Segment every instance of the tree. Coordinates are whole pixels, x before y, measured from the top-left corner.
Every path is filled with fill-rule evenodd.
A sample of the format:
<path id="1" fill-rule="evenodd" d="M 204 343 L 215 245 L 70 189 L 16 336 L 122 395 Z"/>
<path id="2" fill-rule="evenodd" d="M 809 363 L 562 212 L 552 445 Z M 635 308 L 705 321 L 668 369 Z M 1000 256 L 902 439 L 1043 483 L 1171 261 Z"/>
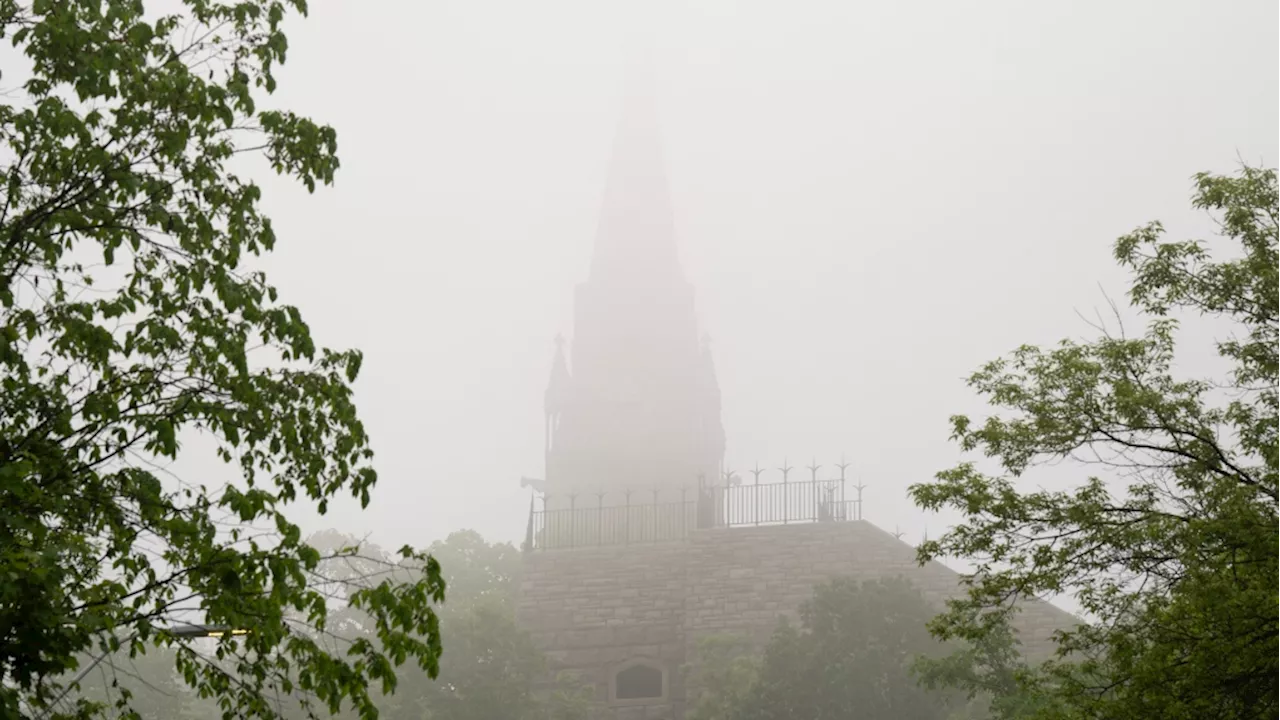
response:
<path id="1" fill-rule="evenodd" d="M 489 543 L 476 532 L 467 530 L 453 533 L 444 540 L 433 543 L 426 551 L 441 567 L 448 591 L 444 604 L 438 608 L 439 634 L 448 650 L 440 656 L 438 678 L 420 674 L 404 676 L 394 696 L 379 697 L 378 706 L 384 717 L 441 720 L 487 720 L 494 717 L 515 720 L 575 720 L 583 715 L 583 698 L 571 682 L 561 681 L 546 695 L 535 692 L 546 662 L 527 634 L 517 626 L 514 612 L 521 555 L 510 543 Z M 321 567 L 331 599 L 326 632 L 336 643 L 349 643 L 372 634 L 365 610 L 347 606 L 342 598 L 354 590 L 393 576 L 397 582 L 412 582 L 412 575 L 400 575 L 405 570 L 378 547 L 332 530 L 312 536 L 308 541 L 331 557 Z"/>
<path id="2" fill-rule="evenodd" d="M 683 669 L 688 677 L 687 687 L 697 688 L 698 694 L 686 716 L 688 720 L 724 720 L 731 717 L 737 708 L 744 706 L 759 676 L 760 661 L 751 638 L 732 634 L 720 634 L 699 638 L 696 647 L 696 661 Z"/>
<path id="3" fill-rule="evenodd" d="M 176 671 L 177 652 L 175 648 L 161 647 L 131 658 L 127 647 L 109 655 L 81 681 L 78 697 L 93 703 L 101 703 L 104 708 L 113 707 L 122 694 L 128 693 L 130 706 L 143 718 L 171 718 L 185 720 L 213 720 L 222 716 L 216 704 L 195 694 Z M 85 656 L 80 659 L 82 664 L 92 663 L 95 657 Z"/>
<path id="4" fill-rule="evenodd" d="M 948 697 L 922 689 L 912 675 L 912 664 L 918 656 L 936 654 L 940 649 L 925 627 L 937 610 L 906 581 L 900 578 L 860 582 L 843 577 L 816 587 L 813 597 L 800 610 L 800 627 L 783 621 L 766 648 L 755 684 L 724 718 L 728 720 L 841 720 L 852 717 L 879 720 L 905 718 L 942 720 L 948 716 Z"/>
<path id="5" fill-rule="evenodd" d="M 440 562 L 450 589 L 449 599 L 441 610 L 441 633 L 449 649 L 442 659 L 439 681 L 426 684 L 421 704 L 433 720 L 485 720 L 498 717 L 511 720 L 579 720 L 586 717 L 587 690 L 571 676 L 554 677 L 549 687 L 542 688 L 541 679 L 547 671 L 546 659 L 516 622 L 515 609 L 522 563 L 521 553 L 511 543 L 490 543 L 473 530 L 453 532 L 445 540 L 433 543 L 427 551 Z"/>
<path id="6" fill-rule="evenodd" d="M 444 578 L 450 590 L 450 602 L 445 608 L 446 613 L 478 601 L 490 601 L 514 613 L 522 562 L 521 552 L 510 543 L 489 543 L 477 531 L 461 530 L 449 534 L 445 540 L 432 543 L 427 552 L 441 563 Z"/>
<path id="7" fill-rule="evenodd" d="M 451 590 L 449 600 L 441 610 L 441 632 L 450 649 L 443 657 L 439 681 L 421 683 L 417 701 L 433 720 L 541 719 L 549 716 L 543 699 L 534 695 L 534 684 L 545 667 L 542 655 L 515 622 L 515 605 L 521 558 L 519 551 L 509 543 L 488 543 L 475 531 L 458 531 L 431 545 L 430 553 L 442 561 Z"/>
<path id="8" fill-rule="evenodd" d="M 1029 720 L 1033 718 L 1053 718 L 1064 720 L 1073 716 L 1054 692 L 1045 690 L 1043 677 L 1021 652 L 1019 641 L 1007 623 L 997 623 L 949 654 L 916 658 L 913 669 L 923 687 L 936 691 L 958 688 L 964 692 L 967 702 L 951 715 L 949 720 L 967 720 L 974 718 L 1005 720 Z"/>
<path id="9" fill-rule="evenodd" d="M 287 609 L 322 623 L 328 610 L 311 576 L 322 557 L 304 543 L 286 511 L 292 502 L 312 503 L 322 511 L 339 492 L 367 501 L 376 481 L 368 439 L 351 399 L 362 355 L 318 347 L 297 309 L 281 303 L 262 274 L 244 269 L 246 258 L 270 251 L 276 240 L 271 223 L 259 210 L 259 186 L 229 170 L 233 158 L 256 157 L 309 188 L 330 183 L 338 166 L 335 131 L 285 110 L 259 108 L 276 84 L 272 70 L 285 60 L 287 41 L 280 25 L 289 9 L 305 11 L 304 0 L 186 0 L 169 15 L 148 14 L 141 0 L 0 1 L 0 30 L 30 62 L 28 78 L 0 104 L 0 139 L 4 149 L 0 232 L 0 703 L 8 716 L 52 708 L 77 657 L 124 645 L 134 654 L 172 645 L 183 680 L 217 699 L 229 717 L 270 717 L 274 690 L 304 692 L 330 713 L 345 704 L 372 715 L 371 687 L 394 688 L 397 666 L 410 661 L 433 674 L 440 649 L 431 602 L 444 594 L 438 566 L 424 554 L 403 549 L 424 571 L 414 584 L 364 587 L 347 600 L 369 614 L 375 633 L 338 654 L 325 649 L 287 623 Z M 162 483 L 153 463 L 177 457 L 181 441 L 198 433 L 211 440 L 240 479 L 219 489 Z M 205 622 L 252 628 L 250 635 L 224 638 L 217 651 L 221 665 L 203 661 L 163 627 L 194 609 Z"/>
<path id="10" fill-rule="evenodd" d="M 1275 170 L 1244 167 L 1235 176 L 1197 175 L 1192 205 L 1217 217 L 1223 239 L 1237 250 L 1216 259 L 1204 241 L 1165 242 L 1161 225 L 1155 222 L 1117 240 L 1114 257 L 1134 275 L 1128 298 L 1150 321 L 1141 338 L 1107 332 L 1091 343 L 1065 341 L 1050 351 L 1028 346 L 983 367 L 969 383 L 1003 414 L 978 423 L 960 415 L 951 420 L 960 447 L 995 459 L 1003 472 L 991 475 L 966 462 L 910 490 L 917 504 L 928 509 L 953 508 L 965 519 L 945 536 L 920 546 L 920 558 L 961 557 L 976 564 L 965 595 L 932 625 L 940 637 L 979 640 L 1006 621 L 1014 597 L 1044 593 L 1071 593 L 1093 622 L 1059 634 L 1059 658 L 1044 669 L 1037 682 L 1072 714 L 1091 718 L 1263 718 L 1277 714 L 1277 336 L 1277 183 Z M 1187 378 L 1176 371 L 1175 337 L 1181 313 L 1199 314 L 1223 323 L 1226 336 L 1215 348 L 1231 369 L 1219 378 Z M 1020 490 L 1022 475 L 1040 463 L 1075 460 L 1108 474 L 1089 477 L 1068 492 Z"/>

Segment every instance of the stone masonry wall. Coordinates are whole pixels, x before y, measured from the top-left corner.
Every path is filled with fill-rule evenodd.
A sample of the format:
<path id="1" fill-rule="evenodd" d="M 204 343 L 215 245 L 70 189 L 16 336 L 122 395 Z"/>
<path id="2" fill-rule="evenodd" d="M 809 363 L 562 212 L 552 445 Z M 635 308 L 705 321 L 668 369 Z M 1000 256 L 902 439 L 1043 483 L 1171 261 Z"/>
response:
<path id="1" fill-rule="evenodd" d="M 940 609 L 945 599 L 959 592 L 958 573 L 937 562 L 919 566 L 914 548 L 868 522 L 853 522 L 774 526 L 699 532 L 692 537 L 685 566 L 687 579 L 685 629 L 692 647 L 698 636 L 723 632 L 752 634 L 767 640 L 781 614 L 794 615 L 814 586 L 837 575 L 864 580 L 903 575 Z M 1025 605 L 1015 623 L 1027 652 L 1037 656 L 1049 646 L 1051 632 L 1074 622 L 1071 615 L 1052 605 L 1038 602 Z"/>
<path id="2" fill-rule="evenodd" d="M 684 542 L 535 552 L 526 555 L 521 586 L 520 621 L 547 654 L 553 671 L 570 670 L 592 686 L 598 706 L 593 717 L 610 720 L 681 720 L 690 688 L 686 688 L 681 667 L 693 656 L 699 638 L 724 632 L 749 635 L 763 646 L 782 615 L 794 615 L 817 583 L 839 575 L 867 579 L 902 575 L 910 580 L 929 598 L 938 603 L 959 590 L 956 572 L 936 563 L 918 567 L 913 548 L 866 521 L 700 530 Z M 659 700 L 614 701 L 611 680 L 619 669 L 635 661 L 659 667 L 666 673 L 665 696 Z M 1016 624 L 1028 653 L 1039 656 L 1048 649 L 1050 632 L 1076 622 L 1071 615 L 1053 606 L 1036 602 L 1025 606 Z"/>
<path id="3" fill-rule="evenodd" d="M 684 570 L 689 547 L 683 542 L 537 552 L 527 555 L 521 584 L 520 621 L 547 656 L 551 671 L 570 670 L 595 688 L 595 699 L 602 705 L 623 710 L 598 713 L 598 717 L 678 718 L 670 700 L 683 694 L 679 671 L 685 656 L 683 633 L 686 576 Z M 665 669 L 667 696 L 663 701 L 626 706 L 610 702 L 610 678 L 625 662 L 645 659 Z"/>

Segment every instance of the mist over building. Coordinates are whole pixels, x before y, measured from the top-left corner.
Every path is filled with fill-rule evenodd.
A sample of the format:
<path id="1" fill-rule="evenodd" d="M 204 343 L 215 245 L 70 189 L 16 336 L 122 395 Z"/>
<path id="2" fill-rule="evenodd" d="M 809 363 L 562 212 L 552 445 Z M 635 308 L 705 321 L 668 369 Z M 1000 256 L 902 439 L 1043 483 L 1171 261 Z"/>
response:
<path id="1" fill-rule="evenodd" d="M 531 503 L 519 608 L 520 622 L 550 661 L 549 679 L 565 670 L 589 687 L 596 720 L 680 720 L 700 690 L 685 676 L 701 639 L 714 635 L 737 635 L 763 647 L 781 615 L 793 615 L 819 582 L 838 576 L 869 579 L 905 576 L 928 598 L 938 603 L 959 591 L 957 573 L 937 563 L 918 566 L 914 548 L 864 518 L 860 495 L 845 474 L 846 464 L 783 469 L 780 483 L 730 476 L 723 468 L 726 439 L 720 416 L 720 393 L 708 342 L 697 322 L 694 290 L 681 269 L 653 88 L 641 67 L 633 67 L 627 82 L 588 278 L 575 291 L 573 342 L 559 338 L 546 397 L 546 480 L 530 482 L 541 496 Z M 1075 621 L 1067 612 L 1032 599 L 1014 623 L 1031 652 L 1044 652 L 1052 631 Z"/>
<path id="2" fill-rule="evenodd" d="M 570 494 L 604 494 L 609 504 L 622 504 L 625 491 L 659 491 L 661 498 L 671 502 L 703 481 L 719 478 L 725 447 L 718 386 L 706 336 L 699 334 L 694 291 L 680 265 L 652 77 L 636 62 L 629 73 L 588 278 L 575 290 L 574 333 L 568 352 L 560 339 L 546 396 L 546 489 L 555 507 L 563 506 Z"/>

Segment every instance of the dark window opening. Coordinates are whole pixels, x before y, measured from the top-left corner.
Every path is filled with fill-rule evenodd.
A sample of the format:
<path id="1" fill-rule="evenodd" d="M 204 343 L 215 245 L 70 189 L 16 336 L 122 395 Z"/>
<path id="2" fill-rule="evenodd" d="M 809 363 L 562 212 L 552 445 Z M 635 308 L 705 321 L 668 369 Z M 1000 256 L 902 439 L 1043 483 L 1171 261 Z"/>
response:
<path id="1" fill-rule="evenodd" d="M 663 696 L 663 676 L 661 670 L 647 665 L 636 665 L 627 668 L 617 673 L 615 688 L 615 697 L 620 700 L 659 698 Z"/>

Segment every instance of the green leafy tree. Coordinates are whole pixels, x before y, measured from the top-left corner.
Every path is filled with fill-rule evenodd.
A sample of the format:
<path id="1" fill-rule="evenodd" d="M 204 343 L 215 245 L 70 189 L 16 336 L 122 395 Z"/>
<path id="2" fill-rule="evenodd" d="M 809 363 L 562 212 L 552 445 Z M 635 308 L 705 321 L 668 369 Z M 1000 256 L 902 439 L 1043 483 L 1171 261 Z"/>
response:
<path id="1" fill-rule="evenodd" d="M 430 554 L 441 562 L 450 591 L 448 601 L 441 610 L 441 632 L 449 651 L 442 658 L 440 676 L 436 682 L 425 683 L 419 705 L 432 720 L 488 720 L 493 717 L 514 720 L 580 720 L 586 718 L 588 691 L 571 676 L 554 677 L 549 687 L 542 687 L 546 669 L 546 658 L 537 650 L 527 632 L 517 626 L 515 611 L 522 561 L 521 552 L 510 543 L 490 543 L 473 530 L 458 531 L 428 547 Z"/>
<path id="2" fill-rule="evenodd" d="M 991 718 L 997 720 L 1030 720 L 1034 718 L 1054 718 L 1062 720 L 1073 717 L 1070 710 L 1052 690 L 1044 686 L 1045 676 L 1027 660 L 1013 631 L 1007 623 L 997 622 L 949 654 L 919 657 L 912 666 L 920 683 L 926 688 L 940 692 L 950 689 L 961 689 L 967 701 L 950 716 L 948 720 L 973 720 Z"/>
<path id="3" fill-rule="evenodd" d="M 81 656 L 123 644 L 133 655 L 158 646 L 178 648 L 175 663 L 186 682 L 217 701 L 228 717 L 270 717 L 274 692 L 303 691 L 323 713 L 351 706 L 372 717 L 371 687 L 393 689 L 398 665 L 409 661 L 434 674 L 440 647 L 430 603 L 444 592 L 437 566 L 423 554 L 402 550 L 425 570 L 414 584 L 366 586 L 347 600 L 369 614 L 373 635 L 335 654 L 293 629 L 286 611 L 301 611 L 312 623 L 323 623 L 328 609 L 311 576 L 321 559 L 285 512 L 294 502 L 325 508 L 341 492 L 367 502 L 376 479 L 366 434 L 351 400 L 361 354 L 319 348 L 296 308 L 282 304 L 264 277 L 243 264 L 275 246 L 272 224 L 259 210 L 260 188 L 229 169 L 234 158 L 256 157 L 311 189 L 330 182 L 338 165 L 335 131 L 285 110 L 261 108 L 288 46 L 281 25 L 288 11 L 305 11 L 303 0 L 185 0 L 165 15 L 147 13 L 141 0 L 0 1 L 0 32 L 25 57 L 28 68 L 6 68 L 6 79 L 26 77 L 0 104 L 0 436 L 0 705 L 8 715 L 49 711 Z M 240 478 L 220 489 L 162 483 L 151 463 L 172 459 L 195 432 L 209 439 Z M 205 622 L 253 628 L 247 636 L 223 638 L 215 665 L 186 650 L 163 626 L 195 610 Z"/>
<path id="4" fill-rule="evenodd" d="M 799 627 L 784 621 L 766 648 L 758 676 L 751 689 L 723 719 L 728 720 L 842 720 L 855 717 L 867 720 L 943 720 L 950 713 L 947 694 L 931 692 L 918 685 L 911 669 L 917 657 L 937 654 L 941 649 L 925 627 L 937 610 L 905 580 L 900 578 L 860 582 L 843 577 L 817 587 L 813 597 L 801 608 Z"/>
<path id="5" fill-rule="evenodd" d="M 687 687 L 696 688 L 696 698 L 686 715 L 687 720 L 726 720 L 738 708 L 744 706 L 759 676 L 760 662 L 757 650 L 750 637 L 728 634 L 717 634 L 701 638 L 697 641 L 695 662 L 686 667 Z"/>
<path id="6" fill-rule="evenodd" d="M 442 562 L 450 588 L 449 600 L 441 610 L 441 632 L 450 649 L 442 658 L 440 678 L 433 682 L 423 680 L 416 689 L 416 703 L 432 720 L 481 720 L 498 717 L 515 719 L 539 717 L 540 707 L 532 693 L 535 680 L 543 667 L 543 659 L 528 637 L 516 627 L 514 611 L 521 555 L 510 543 L 488 543 L 475 531 L 458 531 L 431 545 L 429 551 Z"/>
<path id="7" fill-rule="evenodd" d="M 130 706 L 143 718 L 173 718 L 179 720 L 214 720 L 222 715 L 216 704 L 210 700 L 200 698 L 183 680 L 176 670 L 178 649 L 161 647 L 131 658 L 127 647 L 108 655 L 81 681 L 76 699 L 83 699 L 90 703 L 98 703 L 104 708 L 114 708 L 122 695 L 128 694 Z M 82 664 L 91 664 L 96 658 L 84 655 L 80 660 Z"/>
<path id="8" fill-rule="evenodd" d="M 489 543 L 477 532 L 470 530 L 452 532 L 445 540 L 433 542 L 427 552 L 441 564 L 444 578 L 449 588 L 451 602 L 444 609 L 448 612 L 476 602 L 489 601 L 514 613 L 522 564 L 522 553 L 510 543 Z"/>
<path id="9" fill-rule="evenodd" d="M 446 601 L 438 607 L 439 633 L 447 650 L 440 657 L 438 678 L 423 673 L 403 674 L 395 695 L 378 697 L 378 706 L 385 718 L 452 720 L 575 720 L 584 716 L 585 699 L 569 679 L 563 679 L 543 694 L 536 690 L 547 665 L 528 635 L 517 626 L 514 612 L 522 555 L 509 543 L 488 543 L 477 532 L 458 531 L 428 547 L 427 552 L 440 566 L 448 589 Z M 330 558 L 320 566 L 330 598 L 330 613 L 324 634 L 335 644 L 348 644 L 373 633 L 365 609 L 348 605 L 343 598 L 353 590 L 394 577 L 397 582 L 412 582 L 414 570 L 398 563 L 378 547 L 329 530 L 307 540 Z"/>
<path id="10" fill-rule="evenodd" d="M 1274 718 L 1277 713 L 1277 547 L 1277 183 L 1275 170 L 1244 167 L 1237 175 L 1197 175 L 1193 203 L 1218 219 L 1222 237 L 1216 248 L 1199 241 L 1166 242 L 1158 222 L 1118 239 L 1114 257 L 1134 274 L 1129 299 L 1150 321 L 1141 338 L 1108 333 L 1089 343 L 1065 341 L 1051 350 L 1025 346 L 975 373 L 969 383 L 1002 413 L 977 423 L 963 416 L 953 418 L 954 436 L 965 451 L 979 451 L 998 462 L 999 475 L 967 462 L 910 491 L 918 504 L 927 509 L 952 508 L 965 520 L 943 537 L 921 545 L 920 556 L 967 558 L 977 565 L 966 594 L 933 624 L 938 635 L 980 641 L 1005 621 L 1016 596 L 1070 592 L 1093 621 L 1059 635 L 1060 657 L 1039 676 L 1039 693 L 1049 693 L 1074 716 L 1093 718 Z M 1179 314 L 1199 314 L 1224 324 L 1216 349 L 1230 368 L 1221 377 L 1184 377 L 1174 361 Z M 1101 472 L 1063 493 L 1019 488 L 1023 474 L 1038 464 L 1066 460 L 1086 462 Z"/>

